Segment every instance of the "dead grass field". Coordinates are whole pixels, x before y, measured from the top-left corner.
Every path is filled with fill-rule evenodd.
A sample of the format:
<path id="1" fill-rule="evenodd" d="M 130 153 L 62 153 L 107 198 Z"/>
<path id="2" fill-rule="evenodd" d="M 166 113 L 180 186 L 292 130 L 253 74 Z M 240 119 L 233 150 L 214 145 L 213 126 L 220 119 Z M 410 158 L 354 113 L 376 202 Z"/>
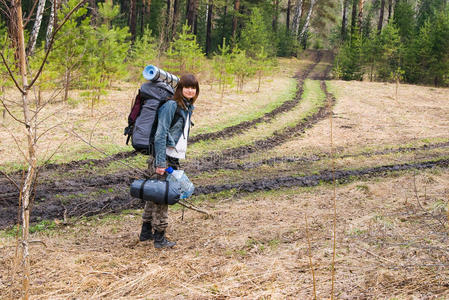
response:
<path id="1" fill-rule="evenodd" d="M 300 188 L 228 198 L 211 199 L 202 206 L 214 213 L 215 219 L 206 219 L 196 212 L 187 211 L 181 221 L 181 210 L 170 212 L 170 237 L 179 243 L 173 250 L 157 251 L 148 243 L 137 243 L 140 221 L 139 211 L 99 219 L 95 217 L 81 222 L 75 226 L 61 227 L 44 233 L 34 234 L 31 239 L 42 240 L 46 245 L 36 244 L 31 247 L 32 267 L 32 299 L 101 299 L 295 299 L 312 299 L 313 285 L 309 262 L 305 218 L 307 214 L 309 235 L 318 297 L 324 299 L 329 298 L 331 289 L 332 229 L 333 218 L 332 187 L 322 186 L 314 189 Z M 337 214 L 337 236 L 335 296 L 339 299 L 429 299 L 449 297 L 449 278 L 447 249 L 447 215 L 441 215 L 444 210 L 438 204 L 449 196 L 449 174 L 446 170 L 419 173 L 416 177 L 411 173 L 369 182 L 359 181 L 336 188 Z M 19 273 L 12 277 L 11 271 L 14 263 L 14 238 L 1 238 L 0 281 L 0 298 L 16 298 L 20 286 Z M 439 224 L 437 217 L 446 222 L 446 228 Z M 414 180 L 418 188 L 414 192 Z"/>
<path id="2" fill-rule="evenodd" d="M 151 242 L 138 243 L 142 210 L 124 211 L 118 214 L 94 216 L 64 225 L 58 220 L 49 220 L 54 227 L 31 234 L 31 299 L 314 299 L 313 268 L 318 299 L 329 299 L 331 294 L 331 267 L 333 252 L 334 186 L 326 184 L 311 188 L 292 188 L 243 194 L 232 190 L 193 198 L 200 207 L 213 213 L 213 219 L 187 209 L 184 214 L 178 206 L 170 207 L 168 237 L 178 243 L 175 248 L 161 251 L 154 248 Z M 335 299 L 449 299 L 449 225 L 449 169 L 434 168 L 423 171 L 408 170 L 368 179 L 353 179 L 349 184 L 335 186 L 336 219 Z M 419 145 L 448 140 L 449 89 L 401 85 L 398 102 L 394 98 L 394 85 L 378 83 L 331 81 L 328 86 L 337 99 L 333 112 L 333 142 L 338 154 L 351 154 L 407 145 Z M 280 60 L 281 76 L 265 78 L 261 93 L 253 93 L 257 80 L 248 82 L 243 93 L 230 92 L 222 101 L 216 87 L 203 86 L 197 107 L 195 128 L 217 128 L 241 114 L 249 115 L 275 100 L 274 95 L 284 89 L 288 80 L 297 70 L 311 63 L 307 57 L 303 60 Z M 101 108 L 109 113 L 85 120 L 90 111 L 84 105 L 70 111 L 67 121 L 88 137 L 93 127 L 105 131 L 92 137 L 109 152 L 125 150 L 122 130 L 136 86 L 127 86 L 110 92 Z M 194 181 L 196 185 L 212 184 L 313 172 L 331 168 L 332 161 L 327 157 L 312 163 L 287 163 L 274 166 L 263 165 L 249 170 L 222 170 L 198 174 Z M 267 150 L 260 151 L 246 159 L 255 162 L 272 157 L 322 155 L 330 152 L 329 118 L 315 124 L 302 135 Z M 20 297 L 22 276 L 16 256 L 16 238 L 8 231 L 0 231 L 0 299 L 16 299 Z M 337 169 L 357 168 L 448 156 L 447 147 L 406 153 L 383 154 L 371 157 L 357 156 L 335 159 Z M 13 142 L 4 127 L 1 132 L 0 165 L 9 167 L 20 159 L 12 149 Z M 70 136 L 58 161 L 95 155 L 89 149 Z M 288 112 L 265 124 L 267 132 L 291 118 Z M 64 171 L 55 170 L 47 179 L 64 181 Z M 80 168 L 73 177 L 98 175 Z M 7 118 L 3 123 L 10 131 L 20 134 Z M 52 135 L 52 141 L 63 141 L 65 134 Z M 235 138 L 248 137 L 247 131 Z"/>
<path id="3" fill-rule="evenodd" d="M 120 83 L 120 90 L 117 84 L 102 99 L 101 103 L 95 107 L 93 117 L 88 103 L 83 102 L 74 107 L 63 105 L 51 105 L 42 111 L 41 119 L 47 116 L 54 115 L 43 123 L 38 132 L 42 132 L 48 128 L 54 128 L 39 141 L 40 160 L 45 161 L 59 146 L 60 149 L 52 161 L 61 162 L 91 157 L 104 157 L 82 141 L 66 131 L 73 129 L 86 140 L 90 141 L 96 146 L 110 154 L 122 151 L 131 151 L 131 147 L 125 145 L 126 139 L 123 135 L 123 130 L 127 125 L 127 118 L 131 105 L 140 83 L 134 84 Z M 312 62 L 306 53 L 304 59 L 280 59 L 278 69 L 283 72 L 276 71 L 272 74 L 264 77 L 261 83 L 260 92 L 256 94 L 258 83 L 256 78 L 250 80 L 245 84 L 242 92 L 237 92 L 235 88 L 228 87 L 222 100 L 217 86 L 202 85 L 200 80 L 201 93 L 198 99 L 193 120 L 196 126 L 192 128 L 192 135 L 206 131 L 213 131 L 229 124 L 233 124 L 243 116 L 250 115 L 263 110 L 266 105 L 275 101 L 291 83 L 289 79 L 299 70 Z M 6 118 L 0 119 L 0 168 L 8 168 L 22 162 L 23 160 L 15 140 L 23 150 L 25 144 L 23 127 L 6 114 Z M 9 90 L 5 98 L 12 100 L 20 99 L 18 95 Z M 73 90 L 71 97 L 79 100 L 78 92 Z M 21 118 L 20 112 L 17 107 L 10 108 Z M 45 95 L 47 99 L 51 96 Z"/>
<path id="4" fill-rule="evenodd" d="M 401 85 L 399 89 L 398 100 L 395 99 L 395 85 L 386 83 L 330 81 L 330 91 L 335 93 L 337 100 L 334 110 L 333 127 L 333 142 L 338 152 L 349 153 L 358 152 L 365 149 L 379 149 L 411 143 L 424 144 L 423 140 L 437 141 L 449 139 L 448 131 L 449 125 L 449 89 L 407 85 Z M 299 138 L 293 139 L 272 149 L 271 153 L 276 156 L 285 155 L 302 155 L 310 153 L 329 152 L 330 144 L 330 128 L 329 119 L 321 121 Z"/>

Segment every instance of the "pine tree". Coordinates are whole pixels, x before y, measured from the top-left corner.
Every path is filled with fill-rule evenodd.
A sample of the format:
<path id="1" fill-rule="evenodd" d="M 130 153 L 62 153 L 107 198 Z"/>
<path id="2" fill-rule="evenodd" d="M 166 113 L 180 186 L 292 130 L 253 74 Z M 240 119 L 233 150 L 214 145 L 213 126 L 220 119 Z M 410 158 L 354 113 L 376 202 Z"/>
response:
<path id="1" fill-rule="evenodd" d="M 240 46 L 243 51 L 244 49 L 249 57 L 254 57 L 264 48 L 270 56 L 274 54 L 273 51 L 273 46 L 270 39 L 270 33 L 264 20 L 263 16 L 258 8 L 254 8 L 251 15 L 249 20 L 244 27 L 241 33 Z"/>
<path id="2" fill-rule="evenodd" d="M 141 79 L 142 73 L 143 68 L 147 65 L 152 64 L 156 64 L 157 52 L 155 39 L 152 35 L 151 29 L 147 26 L 144 31 L 143 35 L 137 38 L 131 50 L 129 58 L 129 64 L 131 68 L 131 80 L 137 80 Z"/>
<path id="3" fill-rule="evenodd" d="M 69 92 L 73 83 L 79 79 L 81 70 L 86 62 L 86 56 L 90 55 L 88 48 L 88 41 L 92 36 L 93 32 L 90 26 L 90 18 L 86 17 L 87 11 L 87 4 L 74 13 L 72 19 L 66 22 L 54 44 L 54 49 L 49 57 L 48 70 L 46 76 L 41 77 L 40 85 L 43 87 L 49 83 L 49 76 L 54 76 L 54 79 L 62 78 L 62 86 L 64 90 L 63 97 L 65 103 L 68 99 Z M 71 0 L 64 4 L 58 13 L 59 20 L 78 4 L 79 0 Z"/>
<path id="4" fill-rule="evenodd" d="M 202 65 L 202 59 L 204 55 L 198 44 L 196 40 L 196 36 L 190 32 L 191 30 L 189 26 L 185 24 L 182 29 L 182 31 L 174 41 L 170 43 L 170 47 L 166 54 L 168 59 L 165 63 L 166 70 L 175 74 L 182 74 L 186 72 L 193 73 L 197 73 L 201 71 Z"/>
<path id="5" fill-rule="evenodd" d="M 232 68 L 231 57 L 230 46 L 226 45 L 226 39 L 223 39 L 222 46 L 218 46 L 218 53 L 215 54 L 213 58 L 213 66 L 215 75 L 218 79 L 219 83 L 219 89 L 221 92 L 221 99 L 223 99 L 224 92 L 227 85 L 233 84 Z"/>
<path id="6" fill-rule="evenodd" d="M 401 68 L 401 60 L 402 46 L 400 38 L 399 31 L 394 24 L 388 24 L 384 29 L 378 39 L 378 44 L 380 48 L 379 62 L 378 69 L 378 78 L 385 80 L 392 80 L 396 81 L 400 72 Z"/>
<path id="7" fill-rule="evenodd" d="M 334 73 L 337 78 L 345 80 L 362 80 L 363 76 L 362 63 L 362 40 L 359 31 L 357 27 L 354 27 L 354 33 L 351 37 L 351 40 L 345 43 L 340 50 L 335 60 L 334 65 Z"/>
<path id="8" fill-rule="evenodd" d="M 112 24 L 112 20 L 119 14 L 119 7 L 115 6 L 108 2 L 103 3 L 99 3 L 99 7 L 98 12 L 103 23 L 96 27 L 94 33 L 88 41 L 88 50 L 90 54 L 87 58 L 84 71 L 84 83 L 87 91 L 82 94 L 91 101 L 91 108 L 93 113 L 94 104 L 100 100 L 101 95 L 105 94 L 105 88 L 109 85 L 116 79 L 123 79 L 126 75 L 126 66 L 124 62 L 128 52 L 130 44 L 129 40 L 130 36 L 128 27 L 120 28 Z"/>
<path id="9" fill-rule="evenodd" d="M 417 62 L 419 77 L 423 79 L 425 83 L 432 83 L 436 86 L 444 85 L 449 83 L 449 8 L 436 14 L 435 18 L 427 20 L 421 28 L 417 38 L 415 46 L 416 52 Z"/>

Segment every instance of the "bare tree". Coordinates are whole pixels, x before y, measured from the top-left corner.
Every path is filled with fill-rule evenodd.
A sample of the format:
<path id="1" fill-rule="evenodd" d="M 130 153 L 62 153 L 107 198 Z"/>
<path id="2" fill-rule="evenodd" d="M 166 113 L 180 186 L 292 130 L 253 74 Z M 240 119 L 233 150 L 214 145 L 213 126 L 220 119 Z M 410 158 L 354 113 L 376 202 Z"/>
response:
<path id="1" fill-rule="evenodd" d="M 286 17 L 286 27 L 287 33 L 290 29 L 290 18 L 291 4 L 291 0 L 288 0 L 287 6 Z"/>
<path id="2" fill-rule="evenodd" d="M 30 91 L 40 76 L 47 60 L 52 47 L 55 35 L 70 17 L 86 0 L 82 0 L 66 16 L 59 26 L 55 28 L 52 32 L 45 55 L 36 73 L 32 77 L 28 72 L 27 54 L 25 50 L 24 23 L 22 11 L 22 4 L 21 0 L 13 0 L 9 1 L 3 0 L 1 2 L 11 9 L 9 11 L 10 21 L 14 22 L 15 33 L 12 37 L 17 38 L 17 50 L 16 63 L 19 67 L 19 72 L 20 80 L 17 79 L 8 62 L 1 51 L 0 55 L 3 63 L 8 71 L 11 79 L 21 96 L 21 102 L 20 106 L 24 117 L 17 116 L 9 110 L 7 110 L 11 117 L 25 127 L 27 151 L 23 153 L 27 165 L 27 169 L 20 192 L 22 231 L 21 241 L 22 251 L 23 281 L 23 299 L 29 299 L 30 275 L 29 238 L 30 204 L 33 187 L 35 186 L 37 174 L 37 144 L 40 136 L 37 133 L 38 121 L 38 115 L 42 107 L 34 107 L 31 110 Z M 1 104 L 6 108 L 5 100 L 0 99 Z"/>

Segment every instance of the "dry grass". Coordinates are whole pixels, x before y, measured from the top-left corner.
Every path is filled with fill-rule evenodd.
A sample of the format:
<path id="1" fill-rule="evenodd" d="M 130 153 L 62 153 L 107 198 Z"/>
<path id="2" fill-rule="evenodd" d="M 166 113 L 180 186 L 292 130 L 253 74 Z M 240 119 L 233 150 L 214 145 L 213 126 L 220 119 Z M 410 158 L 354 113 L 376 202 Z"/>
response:
<path id="1" fill-rule="evenodd" d="M 142 211 L 125 212 L 117 216 L 92 217 L 67 226 L 60 225 L 55 229 L 33 234 L 31 238 L 46 244 L 32 243 L 30 254 L 32 260 L 31 293 L 33 299 L 272 299 L 311 299 L 313 292 L 312 276 L 310 272 L 304 214 L 307 214 L 318 299 L 329 298 L 331 287 L 332 231 L 333 217 L 332 187 L 324 185 L 314 188 L 298 188 L 233 196 L 229 193 L 210 195 L 201 205 L 216 216 L 212 219 L 206 219 L 198 213 L 187 211 L 182 221 L 182 211 L 174 209 L 170 211 L 168 236 L 179 244 L 172 250 L 155 250 L 151 243 L 137 243 Z M 449 174 L 448 169 L 433 169 L 416 174 L 412 172 L 368 181 L 357 181 L 337 187 L 337 230 L 336 281 L 335 290 L 337 299 L 416 299 L 449 298 L 448 224 Z M 331 85 L 338 99 L 334 112 L 334 144 L 340 153 L 355 153 L 367 148 L 381 149 L 387 146 L 447 139 L 449 90 L 402 85 L 398 103 L 394 98 L 394 84 L 332 81 Z M 96 125 L 98 119 L 84 119 L 89 110 L 82 106 L 69 111 L 68 123 L 74 124 L 87 135 L 94 126 L 102 126 L 102 136 L 94 136 L 103 145 L 120 145 L 124 142 L 122 132 L 135 87 L 129 86 L 120 91 L 111 91 L 102 107 L 109 113 Z M 221 114 L 234 114 L 237 108 L 249 114 L 253 107 L 274 93 L 276 78 L 264 81 L 264 92 L 257 94 L 229 94 L 226 101 L 220 102 L 217 91 L 203 87 L 197 110 L 197 126 L 217 126 L 226 119 Z M 263 157 L 329 152 L 329 120 L 323 120 L 307 131 L 305 135 L 276 147 Z M 15 263 L 15 238 L 1 233 L 0 241 L 0 299 L 20 298 L 20 266 Z M 367 159 L 349 158 L 337 161 L 337 166 L 362 166 L 397 160 L 410 159 L 410 153 L 396 156 L 386 155 Z M 18 160 L 7 132 L 1 131 L 1 164 Z M 80 157 L 81 144 L 71 139 L 64 149 Z M 223 176 L 248 178 L 251 173 L 226 172 Z M 55 134 L 47 141 L 50 147 L 63 138 L 64 134 Z M 255 88 L 256 80 L 247 84 L 249 91 Z M 324 168 L 329 161 L 322 161 L 317 167 Z M 436 156 L 443 154 L 438 149 L 430 153 Z M 245 97 L 247 105 L 241 105 L 241 97 Z M 297 65 L 290 64 L 289 75 Z M 4 120 L 5 126 L 11 126 L 10 120 Z M 13 126 L 10 130 L 18 134 L 17 128 Z M 288 67 L 290 61 L 285 61 L 283 66 Z"/>
<path id="2" fill-rule="evenodd" d="M 312 278 L 310 274 L 305 230 L 304 213 L 308 215 L 313 258 L 319 298 L 328 298 L 330 294 L 330 276 L 332 221 L 331 187 L 322 186 L 315 189 L 295 189 L 266 193 L 261 193 L 204 203 L 215 215 L 215 219 L 205 219 L 199 214 L 188 211 L 182 221 L 180 211 L 170 211 L 169 237 L 177 241 L 178 245 L 173 250 L 161 251 L 154 249 L 151 243 L 136 243 L 140 225 L 140 217 L 135 214 L 122 214 L 120 218 L 92 219 L 70 227 L 63 227 L 47 233 L 33 234 L 32 239 L 42 240 L 48 246 L 32 245 L 32 299 L 88 298 L 133 299 L 221 299 L 230 298 L 263 299 L 310 299 L 312 295 Z M 449 297 L 447 290 L 449 283 L 447 237 L 447 219 L 443 219 L 445 228 L 429 215 L 444 212 L 434 204 L 449 197 L 449 171 L 420 173 L 416 178 L 420 204 L 416 201 L 412 174 L 394 178 L 385 178 L 376 182 L 357 182 L 337 188 L 338 217 L 337 226 L 336 295 L 338 299 L 373 298 L 421 299 L 432 296 Z M 7 271 L 1 273 L 0 298 L 18 297 L 19 275 L 11 276 L 14 254 L 14 238 L 0 238 L 0 268 Z"/>
<path id="3" fill-rule="evenodd" d="M 449 88 L 436 88 L 408 85 L 401 85 L 399 92 L 399 101 L 394 100 L 395 85 L 384 83 L 330 81 L 331 91 L 336 93 L 337 102 L 334 111 L 334 144 L 338 152 L 353 153 L 366 148 L 379 149 L 393 145 L 401 145 L 425 139 L 435 140 L 442 139 L 448 139 L 449 117 Z M 290 156 L 295 155 L 299 156 L 311 153 L 324 153 L 329 152 L 329 119 L 320 122 L 302 136 L 272 149 L 271 154 L 275 156 Z"/>
<path id="4" fill-rule="evenodd" d="M 61 127 L 72 128 L 87 140 L 91 140 L 94 144 L 109 153 L 113 153 L 132 149 L 125 145 L 123 130 L 127 124 L 127 117 L 133 100 L 140 83 L 134 84 L 120 83 L 120 89 L 116 88 L 110 89 L 100 104 L 95 107 L 93 117 L 87 103 L 80 103 L 76 108 L 66 105 L 51 105 L 42 111 L 41 118 L 59 112 L 55 116 L 48 119 L 38 131 L 41 132 L 56 125 L 61 124 L 40 140 L 39 149 L 40 158 L 44 159 L 50 155 L 62 144 L 59 154 L 54 157 L 56 161 L 63 162 L 86 157 L 103 157 L 80 140 L 64 131 Z M 246 115 L 251 115 L 258 111 L 263 110 L 266 105 L 273 102 L 289 85 L 289 79 L 300 69 L 311 63 L 308 56 L 301 60 L 293 59 L 280 59 L 278 68 L 282 71 L 264 77 L 261 84 L 261 91 L 256 94 L 258 81 L 255 77 L 246 83 L 242 92 L 237 93 L 235 88 L 228 88 L 223 99 L 216 86 L 201 85 L 201 92 L 196 107 L 194 121 L 196 126 L 191 130 L 193 134 L 214 130 L 232 122 Z M 6 118 L 0 120 L 0 166 L 7 167 L 23 161 L 22 157 L 14 140 L 13 134 L 23 150 L 25 148 L 24 132 L 23 127 L 6 114 Z M 17 101 L 20 97 L 12 91 L 8 91 L 6 98 Z M 78 91 L 72 91 L 71 97 L 79 100 Z M 18 107 L 10 108 L 21 117 Z M 48 99 L 51 94 L 45 94 L 43 98 Z"/>

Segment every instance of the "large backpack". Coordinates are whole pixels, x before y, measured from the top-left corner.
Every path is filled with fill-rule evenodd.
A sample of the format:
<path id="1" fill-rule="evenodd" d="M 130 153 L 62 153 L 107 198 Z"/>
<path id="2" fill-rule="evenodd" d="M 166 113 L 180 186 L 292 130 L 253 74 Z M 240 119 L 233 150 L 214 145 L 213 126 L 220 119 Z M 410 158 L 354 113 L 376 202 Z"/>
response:
<path id="1" fill-rule="evenodd" d="M 128 144 L 130 139 L 132 140 L 132 145 L 135 150 L 145 154 L 150 154 L 154 155 L 153 147 L 154 137 L 157 127 L 157 114 L 158 110 L 169 98 L 173 96 L 174 90 L 169 84 L 161 81 L 154 82 L 152 81 L 148 81 L 141 86 L 138 93 L 135 98 L 131 111 L 128 117 L 128 127 L 125 128 L 124 133 L 127 138 L 126 144 Z M 175 116 L 179 114 L 176 112 Z M 174 119 L 173 122 L 177 120 Z"/>

